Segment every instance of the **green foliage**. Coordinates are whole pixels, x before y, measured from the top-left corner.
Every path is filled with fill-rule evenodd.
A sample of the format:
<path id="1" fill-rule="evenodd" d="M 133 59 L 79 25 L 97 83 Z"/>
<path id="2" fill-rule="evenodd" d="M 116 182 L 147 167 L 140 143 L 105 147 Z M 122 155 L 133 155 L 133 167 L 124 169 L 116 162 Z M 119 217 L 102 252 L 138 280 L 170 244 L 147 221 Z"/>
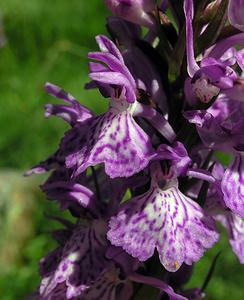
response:
<path id="1" fill-rule="evenodd" d="M 7 1 L 1 0 L 0 5 L 0 11 L 3 15 L 7 42 L 6 46 L 0 50 L 0 84 L 2 108 L 0 112 L 0 122 L 1 132 L 5 132 L 0 137 L 0 167 L 27 168 L 47 156 L 56 148 L 61 133 L 66 128 L 63 121 L 53 119 L 49 121 L 44 120 L 42 107 L 46 102 L 56 102 L 43 91 L 44 82 L 49 81 L 61 86 L 72 93 L 86 105 L 98 111 L 102 111 L 100 95 L 95 91 L 84 91 L 83 85 L 89 81 L 87 63 L 87 52 L 92 49 L 96 49 L 94 36 L 105 31 L 104 25 L 106 12 L 103 3 L 97 0 L 90 0 L 89 4 L 85 1 L 73 0 L 68 2 L 64 0 L 53 1 L 49 4 L 47 0 L 11 0 Z"/>

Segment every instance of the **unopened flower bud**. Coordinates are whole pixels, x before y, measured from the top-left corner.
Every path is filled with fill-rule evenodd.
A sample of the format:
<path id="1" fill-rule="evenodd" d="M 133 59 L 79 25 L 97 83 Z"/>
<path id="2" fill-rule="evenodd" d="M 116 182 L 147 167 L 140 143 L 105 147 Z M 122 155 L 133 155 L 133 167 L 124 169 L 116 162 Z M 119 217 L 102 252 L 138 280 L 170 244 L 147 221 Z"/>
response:
<path id="1" fill-rule="evenodd" d="M 145 26 L 150 28 L 154 26 L 154 18 L 152 13 L 155 7 L 155 1 L 153 0 L 104 0 L 109 9 L 111 10 L 113 14 L 126 20 L 135 23 Z"/>
<path id="2" fill-rule="evenodd" d="M 244 4 L 244 0 L 230 0 L 228 10 L 228 15 L 230 23 L 235 27 L 242 31 L 244 31 L 244 8 L 243 10 Z"/>

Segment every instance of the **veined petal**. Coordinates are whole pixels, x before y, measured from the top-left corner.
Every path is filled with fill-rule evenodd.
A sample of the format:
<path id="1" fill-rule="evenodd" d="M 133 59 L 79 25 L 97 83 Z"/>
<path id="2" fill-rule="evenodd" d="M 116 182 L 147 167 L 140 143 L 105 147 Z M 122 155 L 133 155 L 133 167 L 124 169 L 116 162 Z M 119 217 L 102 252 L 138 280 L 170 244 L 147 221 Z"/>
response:
<path id="1" fill-rule="evenodd" d="M 231 209 L 231 211 L 241 216 L 242 217 L 244 217 L 244 159 L 241 155 L 237 155 L 234 160 L 230 167 L 225 171 L 222 182 L 221 186 L 223 194 L 224 194 L 224 201 L 227 207 Z"/>
<path id="2" fill-rule="evenodd" d="M 44 277 L 48 277 L 50 273 L 52 273 L 56 269 L 58 264 L 59 264 L 62 254 L 62 247 L 59 247 L 54 250 L 50 252 L 47 256 L 41 259 L 39 265 L 39 271 L 41 276 Z"/>
<path id="3" fill-rule="evenodd" d="M 45 84 L 45 89 L 47 93 L 56 98 L 61 99 L 69 103 L 75 102 L 76 100 L 73 96 L 62 89 L 56 85 L 55 85 L 51 83 L 47 82 Z"/>
<path id="4" fill-rule="evenodd" d="M 53 291 L 43 297 L 42 298 L 42 294 L 37 300 L 65 300 L 69 299 L 84 300 L 130 300 L 133 292 L 133 286 L 131 281 L 127 279 L 123 280 L 118 278 L 118 273 L 115 267 L 111 266 L 94 280 L 92 284 L 78 288 L 79 287 L 69 286 L 63 283 L 59 284 L 55 287 Z M 185 298 L 181 297 L 173 300 L 184 300 Z"/>
<path id="5" fill-rule="evenodd" d="M 201 139 L 205 146 L 215 149 L 231 153 L 235 153 L 237 149 L 242 143 L 244 131 L 243 121 L 242 114 L 243 116 L 244 107 L 243 102 L 235 101 L 231 99 L 228 99 L 225 95 L 221 94 L 214 103 L 207 111 L 205 110 L 187 111 L 183 113 L 184 117 L 191 123 L 196 124 L 197 130 Z"/>
<path id="6" fill-rule="evenodd" d="M 66 299 L 70 299 L 81 294 L 82 291 L 89 287 L 91 283 L 95 281 L 98 276 L 106 269 L 108 262 L 104 255 L 107 247 L 107 243 L 105 235 L 106 229 L 106 224 L 102 221 L 94 221 L 90 226 L 86 227 L 79 225 L 75 228 L 72 235 L 65 245 L 63 249 L 61 258 L 56 270 L 51 273 L 47 276 L 43 278 L 40 289 L 40 295 L 45 299 L 52 299 L 52 295 L 60 285 L 64 284 L 66 287 Z"/>
<path id="7" fill-rule="evenodd" d="M 201 74 L 205 74 L 210 82 L 212 84 L 216 87 L 223 89 L 233 88 L 234 82 L 237 78 L 237 74 L 236 73 L 231 67 L 227 66 L 223 63 L 212 58 L 206 58 L 205 61 L 205 66 L 204 64 L 204 60 L 202 60 L 201 64 L 201 68 L 199 72 Z"/>
<path id="8" fill-rule="evenodd" d="M 104 64 L 97 62 L 95 62 L 91 61 L 90 63 L 89 61 L 89 66 L 90 72 L 104 72 L 109 71 L 107 67 L 105 66 L 104 65 Z"/>
<path id="9" fill-rule="evenodd" d="M 111 108 L 110 111 L 94 119 L 90 126 L 89 131 L 86 137 L 86 142 L 82 144 L 79 150 L 69 155 L 66 159 L 66 164 L 68 167 L 75 168 L 75 175 L 77 175 L 84 171 L 87 167 L 96 165 L 101 163 L 105 163 L 105 171 L 111 178 L 120 177 L 128 177 L 144 169 L 152 158 L 156 155 L 153 149 L 149 138 L 143 130 L 137 124 L 130 113 L 127 110 L 120 113 L 113 113 Z"/>
<path id="10" fill-rule="evenodd" d="M 136 257 L 141 261 L 145 261 L 153 255 L 155 248 L 157 249 L 161 263 L 169 271 L 174 272 L 178 270 L 182 263 L 191 264 L 200 259 L 206 249 L 211 247 L 217 241 L 218 237 L 212 218 L 208 217 L 197 203 L 192 200 L 181 193 L 175 184 L 167 189 L 163 190 L 158 187 L 153 187 L 146 193 L 138 197 L 132 199 L 122 206 L 117 216 L 111 217 L 109 225 L 110 229 L 107 235 L 108 239 L 116 246 L 120 246 L 126 251 L 134 257 Z"/>

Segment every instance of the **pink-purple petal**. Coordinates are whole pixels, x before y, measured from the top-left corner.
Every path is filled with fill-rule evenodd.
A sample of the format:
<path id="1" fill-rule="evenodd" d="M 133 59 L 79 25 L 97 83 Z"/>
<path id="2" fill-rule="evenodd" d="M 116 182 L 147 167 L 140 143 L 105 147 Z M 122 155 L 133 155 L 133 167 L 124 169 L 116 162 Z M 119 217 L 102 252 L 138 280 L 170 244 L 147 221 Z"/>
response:
<path id="1" fill-rule="evenodd" d="M 244 160 L 243 156 L 239 155 L 237 155 L 229 168 L 225 171 L 221 185 L 223 194 L 224 194 L 224 201 L 227 207 L 233 212 L 241 216 L 242 217 L 244 217 Z"/>
<path id="2" fill-rule="evenodd" d="M 77 175 L 84 171 L 87 167 L 96 165 L 101 163 L 105 163 L 105 171 L 111 178 L 120 177 L 128 177 L 144 169 L 152 158 L 156 155 L 153 149 L 149 138 L 143 130 L 137 124 L 130 113 L 126 111 L 116 114 L 111 111 L 94 119 L 90 126 L 90 130 L 86 137 L 86 141 L 78 151 L 71 154 L 66 158 L 66 163 L 68 167 L 75 168 L 75 175 Z"/>

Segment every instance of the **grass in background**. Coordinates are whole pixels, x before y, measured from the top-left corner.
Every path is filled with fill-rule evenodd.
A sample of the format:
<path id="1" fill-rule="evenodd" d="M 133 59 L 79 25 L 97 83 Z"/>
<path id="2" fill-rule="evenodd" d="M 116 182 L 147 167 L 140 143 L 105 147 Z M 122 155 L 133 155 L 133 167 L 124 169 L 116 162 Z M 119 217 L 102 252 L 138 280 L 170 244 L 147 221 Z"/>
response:
<path id="1" fill-rule="evenodd" d="M 106 102 L 97 91 L 84 91 L 83 86 L 88 81 L 87 52 L 91 50 L 98 49 L 93 36 L 105 32 L 105 17 L 107 13 L 102 1 L 98 0 L 83 1 L 79 0 L 56 0 L 51 1 L 43 0 L 0 0 L 0 10 L 3 15 L 7 41 L 6 46 L 0 50 L 0 85 L 1 95 L 0 124 L 1 128 L 0 143 L 0 167 L 24 170 L 46 157 L 56 149 L 58 142 L 64 131 L 67 128 L 63 121 L 53 118 L 45 122 L 43 116 L 43 104 L 48 103 L 55 103 L 55 99 L 45 94 L 42 87 L 46 81 L 55 83 L 71 93 L 84 104 L 98 112 L 103 111 Z M 37 262 L 48 250 L 53 249 L 54 243 L 46 233 L 51 228 L 55 227 L 54 223 L 44 219 L 43 212 L 47 210 L 51 212 L 58 210 L 55 204 L 43 200 L 43 195 L 34 190 L 35 200 L 32 214 L 28 216 L 33 224 L 33 229 L 29 239 L 21 249 L 21 259 L 9 268 L 8 274 L 0 278 L 0 298 L 4 300 L 12 300 L 21 299 L 36 287 L 39 281 L 37 266 Z M 208 252 L 205 258 L 195 265 L 195 273 L 188 287 L 201 286 L 213 259 L 220 249 L 222 253 L 217 263 L 216 272 L 207 289 L 208 295 L 206 299 L 220 300 L 224 299 L 243 300 L 243 291 L 242 286 L 243 272 L 224 235 L 220 243 Z M 2 233 L 7 232 L 4 222 L 0 222 Z M 18 237 L 18 229 L 20 224 L 14 225 L 13 230 Z M 36 189 L 40 178 L 34 184 Z M 8 217 L 3 213 L 3 220 Z M 10 207 L 16 203 L 10 202 Z M 26 221 L 22 217 L 22 222 Z"/>
<path id="2" fill-rule="evenodd" d="M 35 181 L 21 178 L 23 171 L 40 161 L 56 150 L 59 140 L 67 126 L 62 120 L 54 118 L 45 121 L 43 107 L 45 103 L 55 103 L 59 102 L 45 93 L 43 89 L 44 83 L 48 81 L 55 83 L 71 93 L 85 105 L 98 112 L 103 110 L 106 102 L 97 91 L 84 91 L 84 85 L 88 80 L 87 52 L 96 49 L 95 35 L 105 32 L 104 22 L 107 11 L 101 0 L 91 0 L 87 1 L 73 0 L 69 1 L 61 0 L 50 2 L 46 0 L 0 0 L 0 12 L 3 18 L 7 42 L 4 48 L 0 49 L 0 85 L 1 95 L 0 126 L 1 130 L 0 141 L 0 166 L 3 170 L 7 169 L 22 170 L 15 175 L 10 172 L 4 179 L 0 178 L 0 221 L 1 237 L 0 248 L 4 254 L 0 261 L 6 265 L 1 265 L 0 276 L 0 299 L 7 300 L 23 299 L 29 293 L 35 289 L 39 283 L 38 262 L 49 250 L 53 249 L 55 244 L 47 233 L 58 225 L 53 222 L 47 222 L 43 215 L 44 211 L 51 213 L 58 210 L 54 203 L 42 201 L 44 197 L 36 190 L 43 179 L 37 177 Z M 32 191 L 34 203 L 30 214 L 26 215 L 24 208 L 25 200 L 21 188 L 26 183 Z M 9 257 L 8 248 L 4 247 L 8 243 L 17 247 L 17 251 L 22 253 L 16 257 Z M 27 217 L 29 226 L 33 227 L 24 241 L 20 237 L 19 230 L 25 229 Z M 6 181 L 8 176 L 14 178 L 14 185 L 6 187 Z M 16 205 L 21 197 L 24 203 Z M 3 188 L 8 194 L 3 196 Z"/>
<path id="3" fill-rule="evenodd" d="M 97 47 L 94 36 L 105 31 L 104 26 L 106 12 L 102 1 L 95 0 L 85 1 L 75 0 L 69 1 L 61 0 L 49 2 L 45 0 L 10 0 L 6 1 L 0 0 L 0 10 L 3 15 L 7 42 L 6 46 L 0 50 L 0 84 L 2 108 L 0 112 L 0 124 L 1 128 L 0 145 L 0 166 L 10 168 L 28 168 L 33 164 L 44 158 L 56 148 L 61 133 L 65 128 L 64 122 L 58 120 L 44 121 L 43 114 L 43 107 L 44 103 L 56 101 L 43 92 L 44 82 L 49 81 L 62 87 L 75 95 L 84 104 L 97 111 L 102 111 L 101 103 L 106 103 L 96 91 L 85 92 L 83 86 L 88 81 L 87 52 Z"/>

